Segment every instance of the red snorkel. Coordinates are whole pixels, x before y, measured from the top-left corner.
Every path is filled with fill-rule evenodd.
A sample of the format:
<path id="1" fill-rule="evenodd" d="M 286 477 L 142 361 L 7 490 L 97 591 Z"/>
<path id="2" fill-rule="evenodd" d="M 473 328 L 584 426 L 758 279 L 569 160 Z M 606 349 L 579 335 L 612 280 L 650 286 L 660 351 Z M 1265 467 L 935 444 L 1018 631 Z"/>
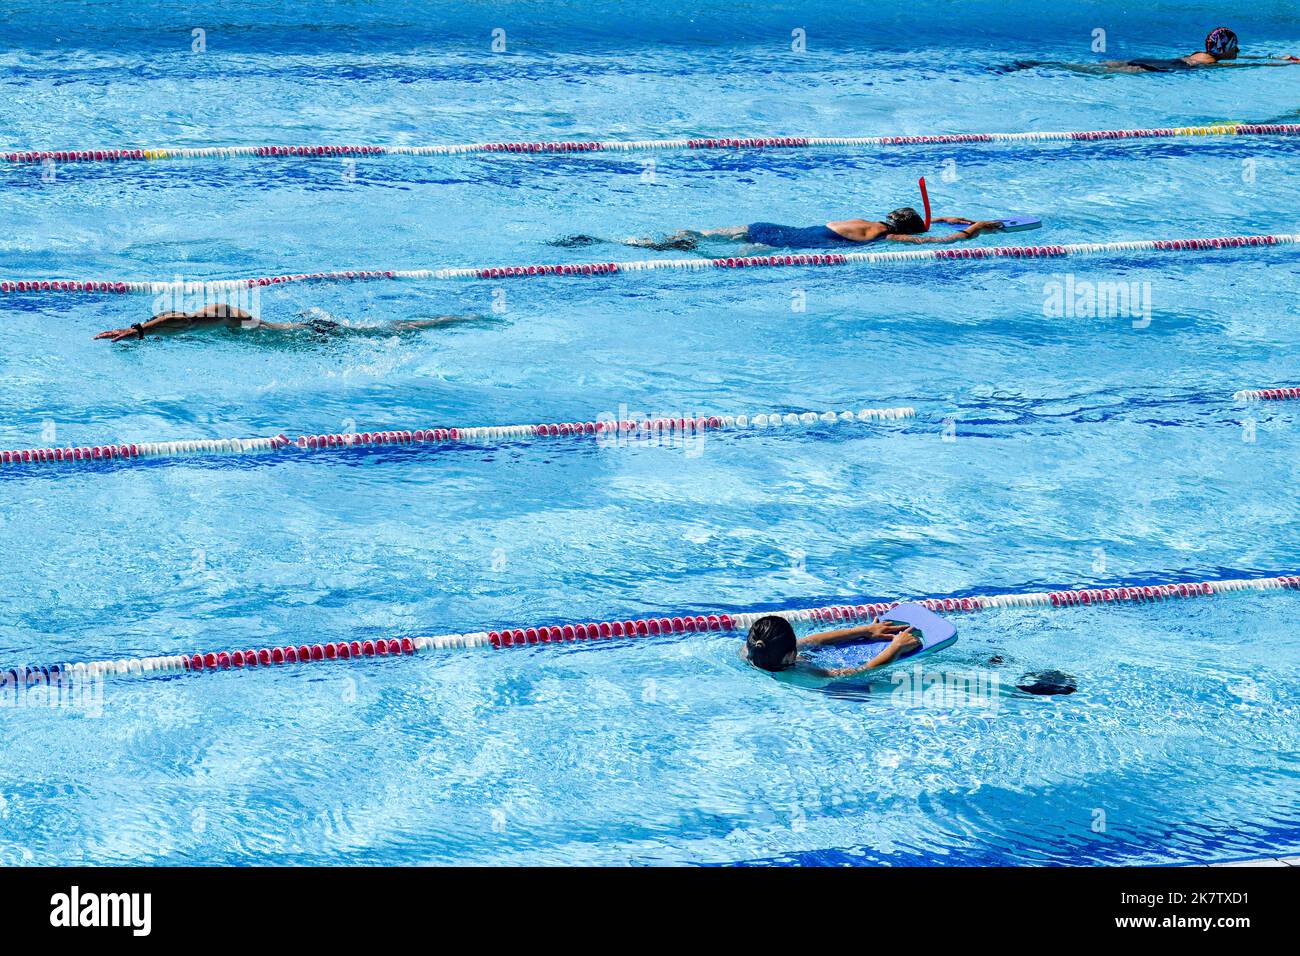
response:
<path id="1" fill-rule="evenodd" d="M 919 185 L 924 207 L 924 211 L 925 229 L 928 231 L 931 225 L 931 207 L 927 189 L 924 177 L 919 178 Z"/>

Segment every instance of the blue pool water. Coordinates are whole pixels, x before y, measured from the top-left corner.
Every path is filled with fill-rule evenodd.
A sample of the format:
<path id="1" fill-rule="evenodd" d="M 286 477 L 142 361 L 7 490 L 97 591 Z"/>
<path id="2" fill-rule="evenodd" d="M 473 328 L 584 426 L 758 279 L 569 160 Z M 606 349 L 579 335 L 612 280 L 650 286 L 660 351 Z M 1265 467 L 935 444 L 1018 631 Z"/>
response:
<path id="1" fill-rule="evenodd" d="M 914 421 L 786 433 L 713 434 L 688 448 L 556 441 L 471 449 L 0 471 L 0 662 L 78 660 L 657 615 L 1296 571 L 1300 403 L 1237 407 L 1233 390 L 1298 382 L 1298 257 L 1287 249 L 1196 256 L 528 281 L 293 287 L 263 293 L 260 314 L 281 322 L 314 305 L 359 324 L 450 313 L 486 316 L 453 329 L 330 343 L 217 334 L 114 347 L 91 336 L 149 317 L 148 297 L 6 296 L 0 303 L 0 447 L 593 419 L 602 413 L 694 414 L 914 405 Z M 979 700 L 901 700 L 888 680 L 827 692 L 781 684 L 740 664 L 736 637 L 717 634 L 117 683 L 73 709 L 7 700 L 0 710 L 0 861 L 7 863 L 1152 863 L 1294 852 L 1300 846 L 1297 594 L 1278 592 L 1138 607 L 992 611 L 960 620 L 961 640 L 932 666 L 984 682 Z M 846 23 L 839 4 L 657 3 L 327 4 L 136 2 L 127 13 L 101 5 L 11 0 L 0 13 L 0 149 L 778 134 L 855 135 L 1299 121 L 1300 70 L 1262 68 L 1168 76 L 1089 76 L 1051 67 L 1007 71 L 1016 60 L 1092 62 L 1092 30 L 1106 29 L 1109 58 L 1190 53 L 1222 15 L 1218 4 L 884 3 Z M 339 268 L 415 268 L 683 254 L 546 245 L 574 232 L 614 238 L 764 219 L 801 225 L 915 204 L 917 176 L 927 175 L 938 215 L 1041 215 L 1041 242 L 1296 232 L 1297 143 L 1245 139 L 864 151 L 126 164 L 1 168 L 0 277 L 206 279 Z M 1145 287 L 1151 319 L 1045 316 L 1048 287 L 1068 277 Z M 1286 3 L 1258 3 L 1231 21 L 1247 52 L 1300 52 L 1300 30 Z M 1074 676 L 1078 692 L 1053 699 L 1016 692 L 1021 675 L 1051 669 Z"/>

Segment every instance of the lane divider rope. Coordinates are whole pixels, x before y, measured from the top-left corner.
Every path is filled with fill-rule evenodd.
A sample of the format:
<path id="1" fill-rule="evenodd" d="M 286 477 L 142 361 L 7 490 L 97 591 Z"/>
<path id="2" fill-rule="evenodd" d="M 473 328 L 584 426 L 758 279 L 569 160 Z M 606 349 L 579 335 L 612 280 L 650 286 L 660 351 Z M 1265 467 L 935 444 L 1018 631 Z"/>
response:
<path id="1" fill-rule="evenodd" d="M 382 280 L 411 281 L 462 279 L 496 279 L 553 276 L 570 277 L 660 271 L 706 271 L 711 270 L 819 266 L 875 265 L 956 260 L 1035 259 L 1156 252 L 1192 252 L 1295 245 L 1300 242 L 1300 233 L 1028 246 L 994 246 L 855 253 L 782 254 L 716 258 L 672 258 L 617 262 L 599 262 L 408 270 L 362 270 L 304 273 L 225 280 L 186 282 L 155 282 L 106 279 L 76 280 L 44 279 L 0 280 L 0 293 L 102 293 L 152 295 L 234 292 L 251 288 L 292 284 Z"/>
<path id="2" fill-rule="evenodd" d="M 749 415 L 716 415 L 673 418 L 605 419 L 581 422 L 471 427 L 438 427 L 353 433 L 301 435 L 294 440 L 282 434 L 272 437 L 188 440 L 54 448 L 38 448 L 0 451 L 0 465 L 54 464 L 102 461 L 136 461 L 204 456 L 258 454 L 281 451 L 306 452 L 326 450 L 457 443 L 485 443 L 559 437 L 593 436 L 603 438 L 660 435 L 667 433 L 696 434 L 707 431 L 779 428 L 902 420 L 916 417 L 912 407 L 793 413 L 766 412 Z"/>
<path id="3" fill-rule="evenodd" d="M 68 163 L 252 158 L 314 158 L 404 156 L 456 156 L 478 154 L 553 154 L 610 153 L 673 150 L 708 150 L 818 148 L 856 148 L 974 144 L 1224 137 L 1229 136 L 1300 136 L 1300 124 L 1219 124 L 1215 125 L 1081 131 L 1007 132 L 849 137 L 769 136 L 675 138 L 628 141 L 546 141 L 492 142 L 434 145 L 254 145 L 53 150 L 9 150 L 0 155 L 6 163 L 23 164 L 54 162 Z"/>
<path id="4" fill-rule="evenodd" d="M 1241 390 L 1233 394 L 1234 401 L 1272 401 L 1300 399 L 1300 387 L 1288 386 L 1275 388 L 1252 390 Z"/>
<path id="5" fill-rule="evenodd" d="M 875 620 L 900 602 L 833 605 L 794 610 L 692 615 L 504 629 L 471 633 L 283 646 L 17 667 L 0 671 L 0 687 L 49 685 L 67 680 L 125 675 L 161 676 L 214 670 L 245 669 L 283 664 L 302 664 L 424 654 L 445 651 L 519 647 L 702 632 L 744 633 L 756 619 L 773 613 L 795 623 L 829 624 Z M 920 603 L 939 613 L 973 612 L 1001 608 L 1060 608 L 1151 602 L 1253 591 L 1300 588 L 1300 574 L 1262 578 L 1226 579 L 1198 582 L 922 599 Z"/>

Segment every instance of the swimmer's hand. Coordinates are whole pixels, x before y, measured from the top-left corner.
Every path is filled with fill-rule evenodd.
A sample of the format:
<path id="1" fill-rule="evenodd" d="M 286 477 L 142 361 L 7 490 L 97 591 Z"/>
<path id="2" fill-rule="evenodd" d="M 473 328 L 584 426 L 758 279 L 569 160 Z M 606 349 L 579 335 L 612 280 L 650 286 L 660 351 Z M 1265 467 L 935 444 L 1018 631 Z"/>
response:
<path id="1" fill-rule="evenodd" d="M 868 626 L 866 629 L 874 639 L 881 640 L 896 641 L 913 631 L 910 625 L 886 621 L 882 621 Z"/>
<path id="2" fill-rule="evenodd" d="M 112 342 L 116 343 L 128 339 L 134 339 L 142 337 L 136 328 L 127 328 L 123 329 L 113 329 L 102 332 L 93 337 L 96 340 L 107 339 Z"/>
<path id="3" fill-rule="evenodd" d="M 908 627 L 903 631 L 895 635 L 891 641 L 890 648 L 898 648 L 898 654 L 904 654 L 909 653 L 921 647 L 921 640 L 913 628 Z"/>

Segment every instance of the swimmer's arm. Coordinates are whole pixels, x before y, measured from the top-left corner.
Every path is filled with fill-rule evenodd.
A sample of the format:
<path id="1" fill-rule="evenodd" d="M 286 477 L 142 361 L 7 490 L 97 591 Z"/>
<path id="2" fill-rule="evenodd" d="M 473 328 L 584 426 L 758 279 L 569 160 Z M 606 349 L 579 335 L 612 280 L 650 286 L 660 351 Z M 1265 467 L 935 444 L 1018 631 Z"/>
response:
<path id="1" fill-rule="evenodd" d="M 909 629 L 908 625 L 889 622 L 877 622 L 872 624 L 858 627 L 822 632 L 799 639 L 796 644 L 800 647 L 830 646 L 867 639 L 890 640 Z"/>
<path id="2" fill-rule="evenodd" d="M 156 315 L 146 322 L 123 329 L 108 330 L 97 335 L 94 339 L 107 339 L 116 342 L 126 339 L 178 334 L 193 330 L 218 326 L 237 327 L 243 322 L 255 320 L 251 314 L 235 307 L 222 304 L 214 304 L 196 312 L 167 312 Z"/>
<path id="3" fill-rule="evenodd" d="M 837 678 L 849 677 L 888 665 L 893 662 L 902 654 L 918 647 L 921 643 L 910 628 L 904 627 L 904 631 L 896 635 L 893 639 L 880 653 L 864 664 L 853 667 L 824 670 L 819 671 L 822 676 Z"/>
<path id="4" fill-rule="evenodd" d="M 935 237 L 895 234 L 891 234 L 885 237 L 889 241 L 923 244 L 948 243 L 967 240 L 986 232 L 996 231 L 1003 228 L 1000 221 L 975 221 L 962 230 L 956 231 L 946 236 Z"/>
<path id="5" fill-rule="evenodd" d="M 1272 58 L 1266 60 L 1258 59 L 1246 63 L 1234 61 L 1220 61 L 1212 65 L 1223 67 L 1244 67 L 1259 66 L 1272 67 L 1293 65 L 1300 64 L 1300 58 L 1292 56 Z"/>

